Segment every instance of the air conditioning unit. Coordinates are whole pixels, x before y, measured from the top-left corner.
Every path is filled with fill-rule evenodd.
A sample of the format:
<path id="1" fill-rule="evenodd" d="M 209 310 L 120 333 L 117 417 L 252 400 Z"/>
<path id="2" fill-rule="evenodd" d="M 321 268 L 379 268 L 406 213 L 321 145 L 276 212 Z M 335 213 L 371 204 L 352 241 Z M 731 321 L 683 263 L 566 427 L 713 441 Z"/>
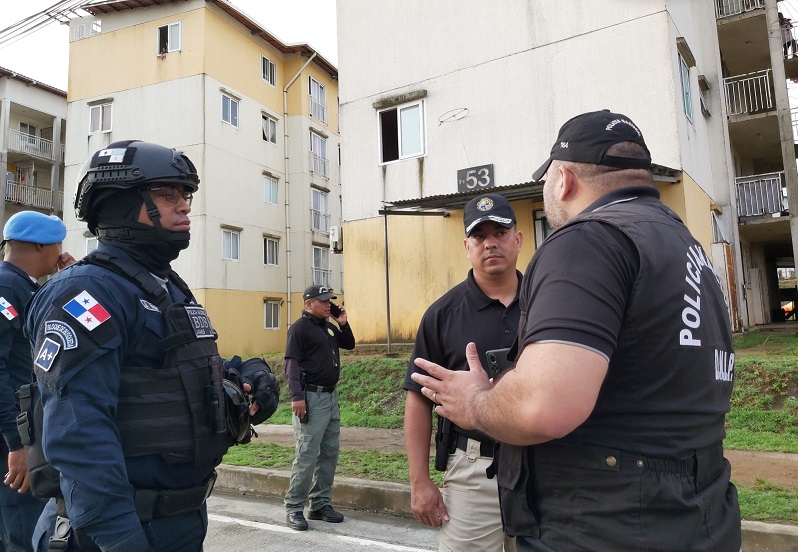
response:
<path id="1" fill-rule="evenodd" d="M 330 246 L 334 253 L 339 253 L 343 251 L 343 243 L 342 228 L 337 226 L 331 226 L 330 229 Z"/>

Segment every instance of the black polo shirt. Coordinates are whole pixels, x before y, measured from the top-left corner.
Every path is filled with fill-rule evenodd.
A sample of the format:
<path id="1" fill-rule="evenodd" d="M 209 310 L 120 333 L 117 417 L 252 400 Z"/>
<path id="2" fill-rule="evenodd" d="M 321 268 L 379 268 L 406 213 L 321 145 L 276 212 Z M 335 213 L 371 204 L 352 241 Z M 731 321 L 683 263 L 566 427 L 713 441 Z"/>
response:
<path id="1" fill-rule="evenodd" d="M 485 363 L 485 351 L 512 347 L 516 336 L 520 317 L 518 294 L 508 308 L 499 301 L 484 294 L 477 284 L 470 269 L 467 279 L 450 290 L 432 304 L 425 313 L 419 326 L 413 351 L 407 369 L 403 389 L 420 393 L 422 387 L 410 378 L 413 373 L 427 374 L 413 363 L 416 358 L 423 358 L 453 370 L 468 370 L 465 352 L 466 345 L 473 341 L 476 345 L 484 367 Z M 520 289 L 522 274 L 516 271 Z M 459 433 L 468 433 L 459 429 Z"/>
<path id="2" fill-rule="evenodd" d="M 349 350 L 355 349 L 355 339 L 349 324 L 342 326 L 340 330 L 326 319 L 319 319 L 303 310 L 301 318 L 289 327 L 286 347 L 285 358 L 294 358 L 298 363 L 302 372 L 306 374 L 306 384 L 330 387 L 337 385 L 340 373 L 340 362 L 339 347 Z"/>

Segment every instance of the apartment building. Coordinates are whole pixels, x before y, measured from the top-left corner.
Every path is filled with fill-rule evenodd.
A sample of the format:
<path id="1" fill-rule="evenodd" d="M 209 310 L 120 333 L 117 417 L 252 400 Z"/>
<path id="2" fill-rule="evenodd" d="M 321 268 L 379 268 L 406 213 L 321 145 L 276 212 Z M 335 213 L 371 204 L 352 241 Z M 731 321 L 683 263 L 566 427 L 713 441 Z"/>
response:
<path id="1" fill-rule="evenodd" d="M 733 172 L 733 187 L 739 221 L 738 232 L 743 266 L 740 272 L 744 301 L 750 326 L 785 320 L 785 314 L 795 319 L 795 310 L 783 310 L 782 305 L 795 304 L 798 294 L 795 288 L 779 289 L 779 269 L 794 269 L 798 248 L 798 210 L 790 208 L 789 199 L 798 198 L 798 176 L 796 158 L 798 107 L 791 107 L 788 98 L 788 81 L 798 78 L 798 56 L 794 26 L 779 14 L 790 8 L 789 3 L 775 0 L 717 0 L 715 6 L 724 80 L 724 99 L 727 109 Z"/>
<path id="2" fill-rule="evenodd" d="M 357 322 L 359 340 L 377 342 L 413 341 L 422 313 L 431 302 L 464 278 L 469 266 L 463 247 L 462 208 L 471 197 L 488 190 L 504 194 L 512 202 L 525 243 L 518 263 L 521 271 L 549 231 L 542 205 L 541 182 L 531 182 L 531 174 L 547 156 L 561 124 L 578 113 L 606 108 L 630 116 L 642 129 L 653 157 L 655 181 L 665 203 L 679 214 L 710 255 L 729 301 L 729 317 L 739 325 L 739 259 L 735 252 L 737 222 L 729 183 L 732 179 L 719 52 L 713 3 L 682 0 L 609 0 L 597 3 L 550 0 L 508 0 L 499 4 L 469 0 L 385 0 L 348 0 L 338 2 L 339 64 L 341 75 L 343 206 L 348 311 Z"/>
<path id="3" fill-rule="evenodd" d="M 342 291 L 342 259 L 329 245 L 340 218 L 340 194 L 337 68 L 307 44 L 286 44 L 252 18 L 225 0 L 113 0 L 93 2 L 70 22 L 69 118 L 72 122 L 66 136 L 66 193 L 73 193 L 78 170 L 89 154 L 121 139 L 142 139 L 181 149 L 195 162 L 202 183 L 192 205 L 192 244 L 172 266 L 183 276 L 212 317 L 222 354 L 249 355 L 284 349 L 287 325 L 301 314 L 303 289 L 314 282 Z M 94 237 L 67 211 L 68 247 L 85 253 L 97 245 Z"/>
<path id="4" fill-rule="evenodd" d="M 0 67 L 0 165 L 6 170 L 0 185 L 4 199 L 0 204 L 0 221 L 3 225 L 10 216 L 22 210 L 35 210 L 48 214 L 62 216 L 64 191 L 64 140 L 66 128 L 67 93 L 10 69 Z"/>

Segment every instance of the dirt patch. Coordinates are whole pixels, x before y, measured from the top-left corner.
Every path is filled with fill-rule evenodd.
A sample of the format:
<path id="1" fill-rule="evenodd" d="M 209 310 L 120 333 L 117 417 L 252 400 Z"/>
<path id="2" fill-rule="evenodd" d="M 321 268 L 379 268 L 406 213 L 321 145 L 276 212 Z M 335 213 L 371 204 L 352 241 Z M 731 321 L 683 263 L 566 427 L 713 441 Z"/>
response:
<path id="1" fill-rule="evenodd" d="M 786 489 L 798 489 L 798 454 L 726 450 L 726 456 L 732 465 L 732 479 L 738 486 L 748 488 L 753 487 L 758 478 Z M 349 450 L 378 450 L 382 452 L 404 452 L 404 438 L 402 429 L 385 429 L 345 427 L 341 431 L 341 448 Z M 256 441 L 267 442 L 285 446 L 294 446 L 293 429 L 287 425 L 264 424 L 257 427 L 259 436 Z"/>

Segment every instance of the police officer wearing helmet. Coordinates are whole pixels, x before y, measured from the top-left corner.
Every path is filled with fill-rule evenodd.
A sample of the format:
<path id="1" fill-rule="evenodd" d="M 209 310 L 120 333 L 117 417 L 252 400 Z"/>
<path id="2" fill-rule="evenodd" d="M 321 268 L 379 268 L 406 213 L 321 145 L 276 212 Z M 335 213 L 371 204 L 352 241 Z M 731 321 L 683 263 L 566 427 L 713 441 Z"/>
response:
<path id="1" fill-rule="evenodd" d="M 59 474 L 57 489 L 40 489 L 40 493 L 52 496 L 35 530 L 33 542 L 37 550 L 200 551 L 208 523 L 205 502 L 213 487 L 215 468 L 231 444 L 248 439 L 249 413 L 256 424 L 275 410 L 279 391 L 275 378 L 225 368 L 215 345 L 216 333 L 205 311 L 169 264 L 190 244 L 190 202 L 200 183 L 193 163 L 181 152 L 151 143 L 134 140 L 117 142 L 95 153 L 85 164 L 75 195 L 76 214 L 99 239 L 99 247 L 78 264 L 52 278 L 33 299 L 26 323 L 35 356 L 34 368 L 43 407 L 43 438 L 38 440 L 48 461 Z M 255 397 L 250 407 L 241 390 Z"/>
<path id="2" fill-rule="evenodd" d="M 33 496 L 29 491 L 26 453 L 16 427 L 19 409 L 15 395 L 16 389 L 30 382 L 32 367 L 30 344 L 23 331 L 23 311 L 38 287 L 37 280 L 73 263 L 72 255 L 61 252 L 61 244 L 66 234 L 66 227 L 58 217 L 33 211 L 22 211 L 11 216 L 5 225 L 3 233 L 5 260 L 0 263 L 0 334 L 0 428 L 3 438 L 0 443 L 0 473 L 5 474 L 4 485 L 0 485 L 0 549 L 6 551 L 26 551 L 30 549 L 30 542 L 36 522 L 46 502 Z"/>

